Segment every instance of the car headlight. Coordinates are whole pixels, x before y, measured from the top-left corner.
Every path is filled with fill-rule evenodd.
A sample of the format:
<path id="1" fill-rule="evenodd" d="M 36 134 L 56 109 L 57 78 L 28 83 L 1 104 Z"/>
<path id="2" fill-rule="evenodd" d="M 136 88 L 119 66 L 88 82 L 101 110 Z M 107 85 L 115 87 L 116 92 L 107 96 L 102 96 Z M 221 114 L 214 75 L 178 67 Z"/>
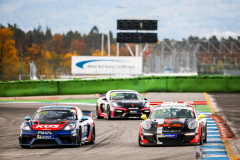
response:
<path id="1" fill-rule="evenodd" d="M 147 108 L 150 107 L 149 103 L 145 103 L 145 106 L 143 106 Z"/>
<path id="2" fill-rule="evenodd" d="M 151 122 L 147 121 L 144 121 L 142 127 L 143 125 L 143 129 L 148 130 L 152 129 L 151 128 Z"/>
<path id="3" fill-rule="evenodd" d="M 28 131 L 26 130 L 30 131 L 31 130 L 29 125 L 25 123 L 23 123 L 20 128 L 20 129 L 24 130 Z"/>
<path id="4" fill-rule="evenodd" d="M 195 129 L 197 127 L 197 123 L 194 119 L 194 121 L 190 121 L 188 124 L 188 128 L 191 129 Z"/>
<path id="5" fill-rule="evenodd" d="M 75 128 L 76 124 L 75 123 L 71 123 L 66 126 L 65 127 L 63 130 L 73 130 Z"/>
<path id="6" fill-rule="evenodd" d="M 112 103 L 113 107 L 118 107 L 119 106 L 118 103 L 114 102 Z"/>

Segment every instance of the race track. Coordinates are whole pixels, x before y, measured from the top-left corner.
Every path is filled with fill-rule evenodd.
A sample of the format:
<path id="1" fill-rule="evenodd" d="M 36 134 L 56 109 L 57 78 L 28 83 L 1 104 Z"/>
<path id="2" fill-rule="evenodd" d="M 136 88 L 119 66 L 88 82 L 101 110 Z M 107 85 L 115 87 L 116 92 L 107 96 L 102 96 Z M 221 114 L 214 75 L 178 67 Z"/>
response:
<path id="1" fill-rule="evenodd" d="M 93 112 L 93 119 L 96 124 L 96 141 L 94 145 L 87 144 L 81 146 L 80 148 L 76 147 L 54 147 L 40 148 L 22 149 L 18 144 L 19 128 L 24 119 L 25 116 L 32 116 L 33 114 L 39 107 L 46 106 L 45 104 L 34 104 L 0 103 L 0 159 L 52 159 L 99 159 L 99 160 L 104 159 L 139 159 L 149 160 L 158 159 L 165 159 L 178 160 L 180 159 L 191 160 L 195 159 L 196 154 L 195 152 L 196 146 L 171 146 L 149 147 L 138 147 L 138 139 L 139 125 L 142 120 L 113 120 L 109 121 L 105 119 L 99 120 L 95 118 L 95 105 L 74 105 L 83 110 L 89 110 Z M 149 93 L 145 95 L 152 101 L 191 101 L 193 100 L 206 101 L 202 93 L 184 93 L 189 95 L 180 96 L 183 93 Z"/>

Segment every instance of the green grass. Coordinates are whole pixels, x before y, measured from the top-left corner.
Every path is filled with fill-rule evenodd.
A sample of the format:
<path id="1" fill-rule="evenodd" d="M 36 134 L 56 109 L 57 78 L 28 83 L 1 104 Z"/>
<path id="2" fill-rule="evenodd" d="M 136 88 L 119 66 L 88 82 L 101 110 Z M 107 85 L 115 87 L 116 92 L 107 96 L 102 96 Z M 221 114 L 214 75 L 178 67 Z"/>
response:
<path id="1" fill-rule="evenodd" d="M 73 103 L 96 103 L 97 101 L 97 99 L 64 99 L 66 100 L 62 99 L 64 100 L 1 100 L 0 102 L 58 102 Z"/>
<path id="2" fill-rule="evenodd" d="M 194 105 L 195 110 L 201 112 L 207 112 L 211 113 L 210 107 L 207 105 L 196 105 L 196 108 Z"/>

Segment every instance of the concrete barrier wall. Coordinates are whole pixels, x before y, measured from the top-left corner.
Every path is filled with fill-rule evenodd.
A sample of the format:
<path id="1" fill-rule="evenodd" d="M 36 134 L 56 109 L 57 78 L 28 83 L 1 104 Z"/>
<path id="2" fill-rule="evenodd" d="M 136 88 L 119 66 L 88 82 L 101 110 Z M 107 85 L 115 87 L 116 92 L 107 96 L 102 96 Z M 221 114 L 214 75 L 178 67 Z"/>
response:
<path id="1" fill-rule="evenodd" d="M 62 95 L 85 94 L 105 93 L 109 90 L 118 89 L 128 89 L 135 90 L 141 93 L 144 92 L 240 92 L 240 76 L 186 76 L 188 77 L 180 76 L 175 77 L 157 76 L 152 76 L 148 77 L 129 78 L 121 79 L 106 79 L 88 80 L 84 80 L 76 79 L 68 81 L 41 81 L 35 80 L 8 82 L 0 82 L 0 96 L 3 97 L 26 96 L 51 95 Z"/>

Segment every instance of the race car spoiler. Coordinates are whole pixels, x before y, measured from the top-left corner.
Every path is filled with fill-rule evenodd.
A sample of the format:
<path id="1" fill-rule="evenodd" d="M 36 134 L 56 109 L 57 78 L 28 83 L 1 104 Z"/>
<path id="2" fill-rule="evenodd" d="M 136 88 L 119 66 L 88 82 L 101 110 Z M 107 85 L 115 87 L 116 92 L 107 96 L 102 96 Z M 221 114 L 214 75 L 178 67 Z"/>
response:
<path id="1" fill-rule="evenodd" d="M 90 111 L 82 111 L 83 114 L 88 116 L 92 117 L 92 112 Z"/>
<path id="2" fill-rule="evenodd" d="M 182 104 L 197 105 L 207 105 L 207 101 L 175 101 L 177 102 L 174 101 L 172 102 L 150 102 L 150 105 L 154 105 L 167 104 Z"/>

